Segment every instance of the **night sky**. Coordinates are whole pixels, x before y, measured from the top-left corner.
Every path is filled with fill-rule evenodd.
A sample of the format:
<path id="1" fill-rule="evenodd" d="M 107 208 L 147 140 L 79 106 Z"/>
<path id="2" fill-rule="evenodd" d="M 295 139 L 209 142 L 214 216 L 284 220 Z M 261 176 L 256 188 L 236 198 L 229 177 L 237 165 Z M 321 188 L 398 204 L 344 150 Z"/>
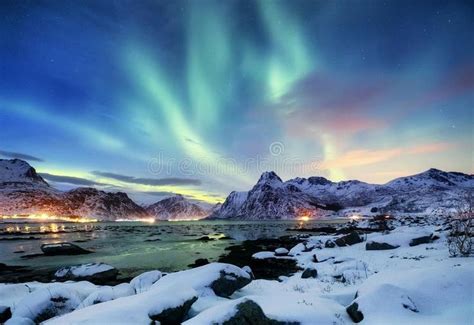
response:
<path id="1" fill-rule="evenodd" d="M 205 1 L 125 1 L 43 1 L 1 0 L 0 8 L 0 156 L 4 158 L 19 157 L 27 160 L 53 185 L 63 189 L 79 186 L 92 186 L 111 191 L 123 190 L 141 202 L 153 202 L 175 192 L 210 203 L 222 200 L 231 190 L 248 190 L 264 170 L 274 170 L 284 179 L 300 176 L 324 176 L 333 180 L 357 179 L 379 183 L 432 168 L 473 173 L 474 31 L 474 6 L 471 1 Z"/>

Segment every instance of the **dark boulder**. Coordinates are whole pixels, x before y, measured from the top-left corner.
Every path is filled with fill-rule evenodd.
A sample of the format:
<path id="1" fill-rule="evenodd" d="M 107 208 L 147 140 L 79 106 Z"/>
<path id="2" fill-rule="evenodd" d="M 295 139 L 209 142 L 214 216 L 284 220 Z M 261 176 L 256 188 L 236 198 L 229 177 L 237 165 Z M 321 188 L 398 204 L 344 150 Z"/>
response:
<path id="1" fill-rule="evenodd" d="M 197 267 L 209 264 L 210 263 L 208 259 L 206 258 L 198 258 L 200 259 L 196 259 L 194 263 L 187 266 L 192 267 Z"/>
<path id="2" fill-rule="evenodd" d="M 303 248 L 302 252 L 310 252 L 316 247 L 314 246 L 308 246 L 307 243 L 303 243 L 304 245 L 304 250 Z"/>
<path id="3" fill-rule="evenodd" d="M 218 262 L 233 264 L 240 267 L 249 266 L 256 279 L 263 279 L 276 280 L 281 276 L 288 276 L 300 270 L 296 262 L 296 260 L 288 258 L 274 258 L 256 259 L 252 257 L 255 253 L 263 251 L 273 251 L 277 248 L 282 247 L 289 248 L 293 247 L 302 242 L 302 240 L 293 236 L 285 236 L 278 238 L 269 238 L 253 240 L 247 240 L 237 245 L 233 245 L 226 248 L 227 253 L 219 258 Z"/>
<path id="4" fill-rule="evenodd" d="M 250 276 L 249 278 L 237 275 L 232 273 L 228 273 L 222 270 L 218 279 L 211 283 L 210 287 L 214 292 L 217 296 L 224 297 L 228 297 L 233 294 L 237 290 L 242 288 L 251 282 Z"/>
<path id="5" fill-rule="evenodd" d="M 10 307 L 4 306 L 0 306 L 0 324 L 2 324 L 6 322 L 6 321 L 12 317 L 12 315 Z"/>
<path id="6" fill-rule="evenodd" d="M 439 239 L 439 236 L 435 235 L 430 235 L 426 236 L 423 236 L 415 238 L 410 241 L 409 246 L 415 246 L 423 244 L 428 244 L 437 239 Z"/>
<path id="7" fill-rule="evenodd" d="M 354 302 L 346 308 L 346 311 L 349 315 L 353 322 L 357 323 L 361 322 L 364 318 L 364 316 L 361 311 L 359 311 L 358 307 L 359 307 L 357 303 L 355 302 Z"/>
<path id="8" fill-rule="evenodd" d="M 386 243 L 384 243 L 372 242 L 374 241 L 366 243 L 366 250 L 388 250 L 395 249 L 399 247 L 398 245 L 394 246 L 390 244 Z"/>
<path id="9" fill-rule="evenodd" d="M 222 325 L 295 325 L 299 323 L 295 322 L 282 322 L 270 319 L 265 314 L 262 309 L 258 304 L 251 300 L 247 300 L 238 304 L 236 307 L 237 312 L 229 319 L 223 322 Z"/>
<path id="10" fill-rule="evenodd" d="M 363 242 L 363 238 L 355 231 L 350 232 L 350 233 L 335 240 L 335 244 L 340 247 L 352 245 Z"/>
<path id="11" fill-rule="evenodd" d="M 149 314 L 148 317 L 154 321 L 158 321 L 162 325 L 178 325 L 182 323 L 189 311 L 192 305 L 198 298 L 197 297 L 193 297 L 185 301 L 182 305 L 165 309 L 157 314 Z"/>
<path id="12" fill-rule="evenodd" d="M 328 239 L 325 243 L 325 248 L 334 248 L 336 245 L 333 241 Z"/>
<path id="13" fill-rule="evenodd" d="M 65 242 L 61 243 L 51 244 L 45 244 L 41 245 L 41 250 L 43 251 L 44 255 L 50 256 L 63 255 L 76 255 L 87 254 L 92 253 L 92 252 L 82 248 L 78 246 L 71 243 Z"/>
<path id="14" fill-rule="evenodd" d="M 302 279 L 311 278 L 316 278 L 318 274 L 317 270 L 313 268 L 306 268 L 302 274 L 301 277 Z"/>

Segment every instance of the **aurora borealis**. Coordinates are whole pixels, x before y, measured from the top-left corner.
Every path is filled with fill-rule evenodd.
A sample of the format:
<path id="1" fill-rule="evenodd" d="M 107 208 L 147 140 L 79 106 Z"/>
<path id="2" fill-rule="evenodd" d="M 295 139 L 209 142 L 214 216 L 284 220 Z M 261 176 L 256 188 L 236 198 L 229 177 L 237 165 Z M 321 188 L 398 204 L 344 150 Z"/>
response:
<path id="1" fill-rule="evenodd" d="M 211 203 L 222 200 L 231 190 L 247 190 L 269 166 L 285 179 L 298 176 L 322 175 L 333 180 L 354 179 L 379 183 L 432 168 L 473 173 L 474 41 L 474 7 L 470 1 L 214 1 L 201 0 L 181 1 L 25 1 L 3 0 L 0 5 L 0 157 L 24 157 L 52 183 L 64 188 L 82 185 L 127 192 L 139 200 L 152 202 L 173 192 Z M 274 143 L 282 146 L 276 155 L 268 149 Z"/>

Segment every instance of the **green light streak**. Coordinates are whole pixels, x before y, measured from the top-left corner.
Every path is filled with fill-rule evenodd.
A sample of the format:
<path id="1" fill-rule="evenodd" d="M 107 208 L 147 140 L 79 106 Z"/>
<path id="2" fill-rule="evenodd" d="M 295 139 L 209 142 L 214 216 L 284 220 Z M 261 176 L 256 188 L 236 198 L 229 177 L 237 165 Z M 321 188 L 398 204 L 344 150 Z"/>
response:
<path id="1" fill-rule="evenodd" d="M 303 32 L 300 29 L 298 24 L 289 13 L 288 11 L 284 9 L 280 2 L 274 1 L 259 1 L 261 15 L 267 32 L 271 40 L 272 46 L 272 55 L 268 63 L 267 80 L 267 88 L 269 100 L 276 101 L 290 89 L 294 82 L 300 79 L 316 67 L 310 54 Z"/>
<path id="2" fill-rule="evenodd" d="M 230 71 L 232 63 L 232 54 L 228 27 L 222 12 L 217 11 L 215 6 L 207 5 L 200 2 L 190 2 L 187 36 L 188 41 L 187 48 L 187 81 L 189 101 L 196 124 L 200 129 L 205 130 L 209 127 L 215 126 L 220 116 L 220 112 L 225 104 L 226 94 L 222 92 L 230 78 Z"/>

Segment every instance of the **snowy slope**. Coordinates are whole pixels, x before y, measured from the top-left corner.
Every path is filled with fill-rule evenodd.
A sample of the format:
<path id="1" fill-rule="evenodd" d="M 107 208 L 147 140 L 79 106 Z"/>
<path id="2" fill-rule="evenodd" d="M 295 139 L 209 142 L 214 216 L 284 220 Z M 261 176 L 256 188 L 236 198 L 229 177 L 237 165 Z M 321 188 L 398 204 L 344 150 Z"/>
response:
<path id="1" fill-rule="evenodd" d="M 205 217 L 208 215 L 208 211 L 197 204 L 193 203 L 189 201 L 181 195 L 175 195 L 175 196 L 162 200 L 151 205 L 146 208 L 146 211 L 157 220 L 179 220 L 200 219 Z"/>
<path id="2" fill-rule="evenodd" d="M 47 183 L 42 177 L 37 174 L 35 169 L 32 167 L 25 161 L 18 159 L 7 160 L 5 159 L 0 159 L 0 186 L 12 186 L 16 185 L 29 186 L 50 187 Z"/>

